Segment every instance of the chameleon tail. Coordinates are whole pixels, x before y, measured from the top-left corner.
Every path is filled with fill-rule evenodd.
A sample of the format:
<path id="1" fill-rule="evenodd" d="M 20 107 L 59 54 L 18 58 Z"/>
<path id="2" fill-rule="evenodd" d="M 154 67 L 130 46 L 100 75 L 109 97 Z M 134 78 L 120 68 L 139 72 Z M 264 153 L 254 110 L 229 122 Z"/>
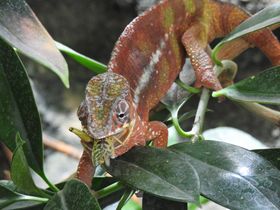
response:
<path id="1" fill-rule="evenodd" d="M 280 65 L 280 45 L 278 39 L 274 35 L 270 29 L 264 29 L 259 31 L 249 34 L 241 38 L 227 44 L 220 53 L 218 57 L 221 59 L 232 59 L 238 55 L 249 47 L 253 47 L 253 46 L 258 48 L 266 55 L 273 65 Z M 249 14 L 237 6 L 226 3 L 222 4 L 217 4 L 220 9 L 216 9 L 215 18 L 219 15 L 221 20 L 217 26 L 217 22 L 214 27 L 219 29 L 220 35 L 224 36 L 230 32 L 243 21 L 250 17 L 250 14 Z M 221 52 L 225 49 L 225 52 Z"/>
<path id="2" fill-rule="evenodd" d="M 221 89 L 221 86 L 213 71 L 213 64 L 209 56 L 206 51 L 207 45 L 216 38 L 225 36 L 232 31 L 232 30 L 251 15 L 237 6 L 227 3 L 223 3 L 215 1 L 209 1 L 209 6 L 204 8 L 204 12 L 196 21 L 184 34 L 182 37 L 182 42 L 196 71 L 197 80 L 195 85 L 198 87 L 202 86 L 216 90 Z M 242 38 L 229 43 L 224 47 L 222 52 L 217 56 L 221 59 L 233 59 L 245 50 L 251 46 L 257 47 L 269 58 L 273 65 L 280 65 L 280 45 L 278 40 L 269 29 L 264 29 L 250 34 Z M 212 14 L 212 16 L 206 15 L 208 14 Z"/>

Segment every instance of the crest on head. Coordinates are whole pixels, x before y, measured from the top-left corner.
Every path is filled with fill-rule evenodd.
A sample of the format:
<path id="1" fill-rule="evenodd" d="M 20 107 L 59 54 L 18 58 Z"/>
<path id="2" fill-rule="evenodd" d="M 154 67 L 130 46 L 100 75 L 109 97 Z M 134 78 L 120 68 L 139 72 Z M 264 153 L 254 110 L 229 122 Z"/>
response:
<path id="1" fill-rule="evenodd" d="M 122 133 L 125 128 L 129 126 L 133 117 L 134 113 L 134 109 L 132 101 L 132 97 L 130 91 L 130 87 L 128 81 L 122 76 L 118 74 L 112 72 L 108 72 L 93 77 L 88 83 L 86 88 L 85 99 L 81 104 L 78 110 L 78 116 L 81 121 L 84 128 L 88 135 L 95 139 L 101 139 L 118 134 L 118 133 Z"/>

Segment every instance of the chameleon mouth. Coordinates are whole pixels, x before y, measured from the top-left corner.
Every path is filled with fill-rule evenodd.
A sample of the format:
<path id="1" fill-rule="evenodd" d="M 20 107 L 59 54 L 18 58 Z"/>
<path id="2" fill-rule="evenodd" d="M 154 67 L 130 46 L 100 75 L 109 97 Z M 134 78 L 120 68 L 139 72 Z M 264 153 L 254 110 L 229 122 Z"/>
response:
<path id="1" fill-rule="evenodd" d="M 109 166 L 110 164 L 110 158 L 114 158 L 116 157 L 115 153 L 115 149 L 116 149 L 124 145 L 126 141 L 129 137 L 134 126 L 135 122 L 136 121 L 132 121 L 132 122 L 124 126 L 116 133 L 107 137 L 99 139 L 95 139 L 93 142 L 93 146 L 92 155 L 93 160 L 96 164 L 103 165 L 105 162 L 105 165 Z"/>
<path id="2" fill-rule="evenodd" d="M 96 165 L 101 165 L 106 164 L 104 165 L 109 166 L 110 164 L 110 158 L 114 158 L 116 157 L 115 152 L 115 148 L 117 148 L 123 145 L 124 141 L 125 140 L 129 133 L 129 130 L 130 129 L 126 128 L 121 131 L 121 132 L 111 136 L 105 137 L 107 138 L 98 139 L 94 140 L 93 143 L 92 155 L 92 159 Z"/>

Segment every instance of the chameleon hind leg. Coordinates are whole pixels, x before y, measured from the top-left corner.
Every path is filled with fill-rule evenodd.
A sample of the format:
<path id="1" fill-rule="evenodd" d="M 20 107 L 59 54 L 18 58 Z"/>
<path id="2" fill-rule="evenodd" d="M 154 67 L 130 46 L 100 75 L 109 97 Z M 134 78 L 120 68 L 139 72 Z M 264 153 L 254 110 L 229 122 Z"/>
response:
<path id="1" fill-rule="evenodd" d="M 148 140 L 152 140 L 155 147 L 163 148 L 167 147 L 168 139 L 168 130 L 167 126 L 163 123 L 158 121 L 150 121 L 152 122 L 148 122 L 148 126 L 145 139 L 148 141 Z"/>
<path id="2" fill-rule="evenodd" d="M 213 70 L 213 63 L 211 59 L 206 50 L 208 43 L 208 38 L 205 27 L 201 23 L 196 23 L 187 30 L 183 35 L 181 39 L 187 53 L 190 58 L 191 63 L 195 70 L 196 76 L 196 82 L 194 86 L 199 87 L 203 86 L 211 89 L 218 90 L 222 88 L 220 83 Z"/>

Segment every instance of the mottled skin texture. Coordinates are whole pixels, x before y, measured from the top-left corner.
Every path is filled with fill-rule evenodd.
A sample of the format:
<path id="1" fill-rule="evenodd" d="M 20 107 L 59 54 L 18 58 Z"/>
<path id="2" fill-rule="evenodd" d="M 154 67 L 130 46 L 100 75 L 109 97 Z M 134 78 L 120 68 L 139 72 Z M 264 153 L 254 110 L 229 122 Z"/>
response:
<path id="1" fill-rule="evenodd" d="M 127 82 L 120 92 L 128 92 L 128 97 L 124 99 L 129 107 L 129 119 L 126 124 L 119 123 L 117 127 L 109 123 L 115 113 L 113 104 L 119 100 L 117 96 L 110 102 L 103 100 L 104 111 L 102 116 L 99 111 L 94 110 L 96 102 L 84 106 L 84 101 L 80 110 L 88 109 L 88 112 L 78 112 L 86 133 L 94 139 L 105 138 L 116 135 L 116 130 L 125 127 L 126 131 L 120 138 L 122 144 L 115 145 L 114 158 L 126 152 L 135 145 L 144 145 L 147 140 L 153 140 L 155 146 L 162 147 L 167 146 L 167 128 L 162 122 L 148 122 L 149 112 L 165 94 L 176 78 L 182 67 L 187 56 L 189 56 L 196 73 L 196 87 L 203 86 L 217 91 L 221 86 L 213 71 L 213 64 L 206 50 L 208 44 L 216 38 L 225 36 L 236 26 L 249 17 L 247 13 L 238 7 L 233 5 L 212 0 L 164 0 L 134 19 L 126 28 L 115 45 L 109 65 L 109 72 L 104 74 L 115 84 L 114 79 L 116 74 L 121 75 Z M 269 58 L 274 65 L 280 64 L 280 44 L 269 29 L 265 29 L 228 44 L 218 56 L 222 59 L 232 59 L 251 46 L 257 46 Z M 81 159 L 77 175 L 81 179 L 89 184 L 92 176 L 92 165 L 89 151 L 85 151 Z M 86 99 L 90 95 L 96 97 L 101 91 L 93 92 L 88 90 L 90 86 L 97 86 L 92 84 L 95 79 L 94 77 L 87 86 Z M 103 90 L 110 90 L 110 83 L 102 83 Z M 97 119 L 97 115 L 104 118 Z"/>

